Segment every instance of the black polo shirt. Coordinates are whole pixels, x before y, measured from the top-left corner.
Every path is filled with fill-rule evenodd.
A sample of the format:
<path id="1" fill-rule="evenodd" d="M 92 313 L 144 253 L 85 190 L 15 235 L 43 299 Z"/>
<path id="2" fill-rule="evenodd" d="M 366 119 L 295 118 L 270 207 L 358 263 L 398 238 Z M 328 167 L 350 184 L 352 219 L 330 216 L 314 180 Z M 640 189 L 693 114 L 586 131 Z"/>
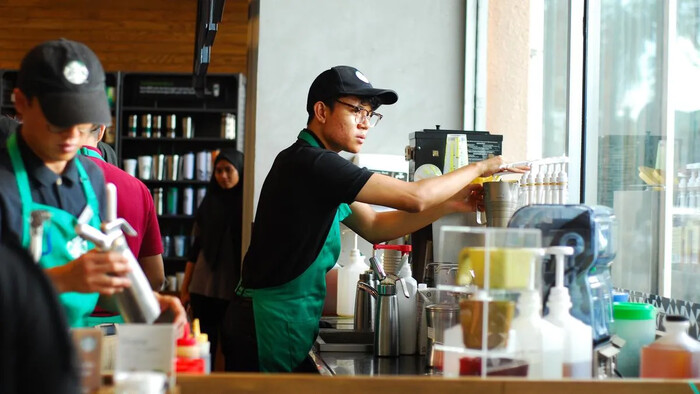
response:
<path id="1" fill-rule="evenodd" d="M 299 138 L 293 145 L 278 154 L 264 182 L 258 204 L 250 246 L 244 260 L 242 274 L 242 286 L 253 289 L 276 286 L 286 283 L 302 274 L 314 261 L 322 248 L 339 205 L 343 203 L 350 204 L 372 175 L 366 168 L 361 168 L 329 150 L 312 146 Z M 317 137 L 318 144 L 323 146 Z"/>
<path id="2" fill-rule="evenodd" d="M 17 133 L 17 141 L 28 176 L 34 202 L 62 209 L 78 217 L 87 204 L 74 160 L 80 160 L 87 173 L 99 203 L 101 212 L 104 208 L 105 183 L 102 171 L 89 158 L 78 155 L 73 159 L 69 161 L 64 171 L 61 175 L 56 174 L 44 165 L 43 161 L 33 152 L 22 138 L 21 133 Z M 0 201 L 0 241 L 6 241 L 10 240 L 21 245 L 23 227 L 21 205 L 18 188 L 14 172 L 6 145 L 0 149 Z"/>
<path id="3" fill-rule="evenodd" d="M 33 262 L 26 252 L 18 247 L 9 247 L 0 243 L 0 314 L 2 320 L 0 330 L 0 393 L 80 393 L 80 387 L 76 357 L 69 334 L 68 325 L 53 287 L 38 265 Z"/>

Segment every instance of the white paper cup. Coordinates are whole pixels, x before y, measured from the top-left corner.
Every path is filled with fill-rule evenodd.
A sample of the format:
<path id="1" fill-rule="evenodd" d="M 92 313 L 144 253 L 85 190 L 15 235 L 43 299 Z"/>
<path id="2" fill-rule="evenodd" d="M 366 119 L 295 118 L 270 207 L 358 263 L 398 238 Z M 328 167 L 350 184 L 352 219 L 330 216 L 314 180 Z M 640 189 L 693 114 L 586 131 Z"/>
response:
<path id="1" fill-rule="evenodd" d="M 177 277 L 173 275 L 169 276 L 167 276 L 167 289 L 174 292 L 177 291 L 178 287 Z"/>
<path id="2" fill-rule="evenodd" d="M 137 160 L 135 159 L 124 159 L 123 162 L 123 167 L 124 171 L 128 173 L 130 175 L 136 177 Z"/>
<path id="3" fill-rule="evenodd" d="M 152 164 L 153 158 L 150 156 L 139 156 L 138 159 L 139 178 L 145 180 L 150 180 L 152 172 Z"/>

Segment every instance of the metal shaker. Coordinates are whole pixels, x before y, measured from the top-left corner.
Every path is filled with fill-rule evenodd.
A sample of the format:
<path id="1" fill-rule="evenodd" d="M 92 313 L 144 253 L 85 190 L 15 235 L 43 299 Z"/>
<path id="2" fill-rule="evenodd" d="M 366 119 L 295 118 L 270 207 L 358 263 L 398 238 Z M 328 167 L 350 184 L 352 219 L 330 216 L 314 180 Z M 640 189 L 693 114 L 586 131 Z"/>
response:
<path id="1" fill-rule="evenodd" d="M 396 293 L 396 287 L 395 283 L 380 283 L 377 287 L 377 306 L 375 326 L 374 347 L 375 355 L 381 357 L 395 357 L 399 356 L 399 334 L 398 301 Z"/>
<path id="2" fill-rule="evenodd" d="M 396 286 L 394 278 L 388 278 L 383 269 L 378 263 L 375 257 L 370 257 L 370 263 L 375 274 L 380 281 L 377 287 L 376 291 L 370 291 L 371 295 L 376 296 L 377 303 L 374 326 L 374 355 L 380 357 L 395 357 L 399 356 L 399 337 L 400 333 L 399 328 L 398 301 L 396 291 Z"/>
<path id="3" fill-rule="evenodd" d="M 363 286 L 374 288 L 373 273 L 372 271 L 367 271 L 359 275 L 359 280 L 356 291 L 354 314 L 354 329 L 357 330 L 374 331 L 374 316 L 376 308 L 375 300 L 371 293 Z"/>
<path id="4" fill-rule="evenodd" d="M 116 218 L 116 187 L 109 182 L 106 187 L 107 212 L 105 216 L 106 221 L 102 223 L 103 232 L 87 224 L 92 215 L 91 210 L 86 213 L 81 214 L 75 229 L 77 234 L 83 238 L 92 242 L 102 251 L 113 251 L 120 254 L 126 258 L 130 269 L 126 276 L 130 281 L 131 285 L 113 296 L 116 300 L 121 315 L 127 323 L 142 323 L 151 324 L 161 315 L 160 306 L 141 267 L 128 246 L 124 232 L 130 235 L 136 235 L 136 231 L 123 219 Z"/>
<path id="5" fill-rule="evenodd" d="M 427 344 L 426 359 L 427 367 L 432 368 L 441 367 L 443 358 L 435 348 L 435 344 L 444 344 L 444 334 L 446 330 L 460 323 L 459 317 L 460 309 L 459 305 L 455 304 L 433 304 L 425 307 L 426 312 L 427 332 Z"/>

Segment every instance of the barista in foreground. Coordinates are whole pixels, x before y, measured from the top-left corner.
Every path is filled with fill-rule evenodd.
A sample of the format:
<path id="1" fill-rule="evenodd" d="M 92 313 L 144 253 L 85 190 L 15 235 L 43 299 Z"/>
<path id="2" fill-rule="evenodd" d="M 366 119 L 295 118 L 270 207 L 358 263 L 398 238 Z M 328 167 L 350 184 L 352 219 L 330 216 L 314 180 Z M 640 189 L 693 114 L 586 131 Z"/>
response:
<path id="1" fill-rule="evenodd" d="M 296 371 L 317 371 L 307 355 L 316 337 L 326 291 L 325 274 L 336 263 L 340 250 L 340 221 L 371 243 L 392 240 L 421 228 L 446 214 L 474 210 L 480 197 L 478 186 L 468 186 L 474 178 L 493 174 L 504 162 L 500 156 L 466 166 L 443 176 L 410 183 L 360 168 L 336 154 L 341 151 L 359 153 L 369 130 L 383 117 L 376 111 L 381 104 L 394 104 L 399 98 L 393 90 L 374 88 L 360 71 L 348 66 L 336 66 L 320 74 L 311 85 L 307 101 L 308 123 L 291 146 L 278 154 L 262 188 L 250 247 L 244 259 L 241 281 L 225 318 L 224 350 L 227 370 L 259 370 L 269 372 Z M 368 204 L 396 207 L 396 211 L 377 213 Z"/>
<path id="2" fill-rule="evenodd" d="M 28 52 L 21 64 L 14 93 L 16 110 L 23 122 L 18 131 L 10 135 L 4 148 L 0 150 L 0 222 L 0 240 L 17 243 L 28 249 L 30 241 L 30 215 L 33 210 L 47 210 L 52 218 L 44 226 L 43 253 L 39 262 L 60 296 L 70 326 L 84 326 L 87 315 L 94 310 L 99 294 L 109 295 L 121 291 L 131 283 L 124 276 L 128 270 L 127 260 L 119 254 L 88 251 L 88 244 L 77 236 L 74 229 L 78 215 L 89 205 L 95 213 L 89 224 L 99 228 L 99 212 L 104 199 L 104 180 L 100 169 L 86 157 L 76 156 L 88 133 L 111 121 L 105 90 L 105 73 L 96 55 L 85 44 L 61 39 L 42 43 Z M 162 308 L 169 308 L 176 314 L 176 324 L 183 324 L 186 320 L 183 307 L 176 298 L 156 295 Z"/>

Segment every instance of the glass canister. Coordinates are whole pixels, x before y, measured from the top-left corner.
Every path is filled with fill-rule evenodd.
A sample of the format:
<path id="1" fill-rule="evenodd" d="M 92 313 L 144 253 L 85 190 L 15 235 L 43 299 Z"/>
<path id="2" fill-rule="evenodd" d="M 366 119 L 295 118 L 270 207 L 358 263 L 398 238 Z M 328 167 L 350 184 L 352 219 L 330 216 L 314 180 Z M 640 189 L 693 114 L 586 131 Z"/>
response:
<path id="1" fill-rule="evenodd" d="M 619 354 L 617 360 L 617 369 L 623 377 L 639 377 L 639 372 L 641 349 L 655 340 L 656 326 L 656 311 L 654 306 L 650 304 L 640 303 L 613 303 L 613 312 L 615 333 L 626 341 Z"/>

